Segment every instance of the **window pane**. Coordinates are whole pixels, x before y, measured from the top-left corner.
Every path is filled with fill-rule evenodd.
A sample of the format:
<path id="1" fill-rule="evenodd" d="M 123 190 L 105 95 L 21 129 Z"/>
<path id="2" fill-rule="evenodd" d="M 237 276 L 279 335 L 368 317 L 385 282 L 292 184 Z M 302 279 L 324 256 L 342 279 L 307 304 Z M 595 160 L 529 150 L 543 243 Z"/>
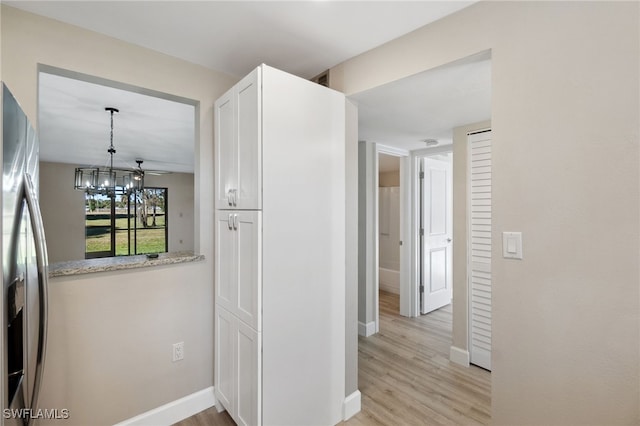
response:
<path id="1" fill-rule="evenodd" d="M 102 195 L 87 195 L 85 200 L 86 218 L 86 244 L 85 257 L 89 258 L 167 252 L 167 188 L 145 188 L 141 193 L 110 197 Z M 115 241 L 112 246 L 111 236 L 115 234 Z M 111 213 L 112 202 L 115 214 Z"/>
<path id="2" fill-rule="evenodd" d="M 86 246 L 85 250 L 87 258 L 111 256 L 111 200 L 103 196 L 91 196 L 87 195 L 85 202 L 86 219 L 85 223 L 86 231 Z"/>
<path id="3" fill-rule="evenodd" d="M 137 196 L 136 205 L 137 214 L 136 217 L 135 240 L 132 244 L 132 253 L 135 252 L 139 254 L 167 252 L 167 225 L 166 220 L 167 188 L 145 188 L 143 192 Z"/>

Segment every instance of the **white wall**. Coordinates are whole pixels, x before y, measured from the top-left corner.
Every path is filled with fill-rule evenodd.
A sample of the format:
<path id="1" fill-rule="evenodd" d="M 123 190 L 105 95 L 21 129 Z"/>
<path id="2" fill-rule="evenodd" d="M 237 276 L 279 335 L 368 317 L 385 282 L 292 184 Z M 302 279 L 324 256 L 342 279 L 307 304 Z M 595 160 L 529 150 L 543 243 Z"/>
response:
<path id="1" fill-rule="evenodd" d="M 378 237 L 379 251 L 378 265 L 379 267 L 379 289 L 400 295 L 400 186 L 386 187 L 381 186 L 378 193 L 379 215 Z"/>
<path id="2" fill-rule="evenodd" d="M 33 123 L 37 123 L 37 68 L 40 63 L 199 101 L 196 132 L 195 225 L 194 248 L 205 257 L 205 261 L 129 272 L 96 274 L 51 280 L 51 342 L 47 354 L 47 369 L 41 402 L 43 407 L 70 408 L 71 418 L 64 425 L 112 424 L 213 385 L 213 190 L 213 101 L 237 80 L 193 64 L 72 26 L 30 14 L 2 5 L 1 26 L 2 76 Z M 185 361 L 171 364 L 171 345 L 178 341 L 185 341 Z"/>
<path id="3" fill-rule="evenodd" d="M 639 116 L 639 4 L 635 2 L 481 2 L 330 69 L 332 86 L 351 95 L 491 48 L 492 56 L 492 126 L 493 130 L 494 260 L 492 416 L 493 424 L 636 424 L 640 422 L 639 337 L 639 157 L 638 142 Z M 501 259 L 501 232 L 522 230 L 524 238 L 524 259 L 520 261 Z"/>
<path id="4" fill-rule="evenodd" d="M 72 184 L 76 165 L 40 161 L 40 193 L 41 207 L 47 240 L 49 263 L 85 259 L 85 200 L 84 193 L 73 189 Z M 168 222 L 169 228 L 168 243 L 168 251 L 194 250 L 194 175 L 186 173 L 172 173 L 157 176 L 153 175 L 145 175 L 145 185 L 149 187 L 163 187 L 168 189 Z"/>
<path id="5" fill-rule="evenodd" d="M 400 267 L 400 189 L 398 185 L 393 187 L 379 187 L 378 199 L 379 209 L 379 267 L 399 271 Z"/>

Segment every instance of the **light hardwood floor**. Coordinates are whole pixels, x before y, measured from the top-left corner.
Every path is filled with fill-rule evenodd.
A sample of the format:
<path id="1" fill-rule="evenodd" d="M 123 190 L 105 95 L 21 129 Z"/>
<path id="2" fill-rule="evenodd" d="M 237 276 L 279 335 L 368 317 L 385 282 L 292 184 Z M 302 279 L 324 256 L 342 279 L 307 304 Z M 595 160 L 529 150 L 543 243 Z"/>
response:
<path id="1" fill-rule="evenodd" d="M 397 295 L 380 291 L 380 332 L 368 338 L 359 337 L 359 388 L 362 394 L 362 411 L 341 425 L 350 426 L 389 425 L 484 425 L 490 423 L 491 400 L 491 380 L 489 371 L 473 366 L 467 368 L 451 363 L 448 359 L 451 342 L 451 305 L 417 318 L 406 318 L 399 315 L 399 299 Z M 212 407 L 177 424 L 181 426 L 203 426 L 234 425 L 233 421 L 226 412 L 220 414 Z"/>

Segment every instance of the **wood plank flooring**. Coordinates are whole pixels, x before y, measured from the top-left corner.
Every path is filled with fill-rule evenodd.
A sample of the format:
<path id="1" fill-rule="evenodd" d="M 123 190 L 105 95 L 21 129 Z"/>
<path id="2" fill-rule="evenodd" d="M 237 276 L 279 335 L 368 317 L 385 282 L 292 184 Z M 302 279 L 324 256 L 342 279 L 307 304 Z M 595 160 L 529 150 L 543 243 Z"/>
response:
<path id="1" fill-rule="evenodd" d="M 346 426 L 485 425 L 490 423 L 491 401 L 491 380 L 489 371 L 473 366 L 467 368 L 451 363 L 448 359 L 451 342 L 451 305 L 417 318 L 406 318 L 399 315 L 399 295 L 380 291 L 380 332 L 368 338 L 359 337 L 359 388 L 362 394 L 362 411 L 347 421 L 339 424 Z M 180 426 L 225 426 L 235 424 L 227 413 L 218 413 L 214 407 L 176 424 Z"/>
<path id="2" fill-rule="evenodd" d="M 359 337 L 359 388 L 362 394 L 362 411 L 342 425 L 350 426 L 373 425 L 479 425 L 490 424 L 490 372 L 474 366 L 467 368 L 452 363 L 448 360 L 451 343 L 452 310 L 450 305 L 418 318 L 407 318 L 399 315 L 399 295 L 380 291 L 380 333 L 367 338 Z"/>

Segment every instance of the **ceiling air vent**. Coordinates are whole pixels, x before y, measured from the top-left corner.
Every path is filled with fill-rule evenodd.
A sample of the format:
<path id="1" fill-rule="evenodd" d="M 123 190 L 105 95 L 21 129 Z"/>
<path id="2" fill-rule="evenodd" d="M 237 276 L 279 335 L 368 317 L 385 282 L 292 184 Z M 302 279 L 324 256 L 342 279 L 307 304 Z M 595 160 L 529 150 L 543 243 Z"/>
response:
<path id="1" fill-rule="evenodd" d="M 323 86 L 328 87 L 329 87 L 329 70 L 327 70 L 310 79 L 311 81 Z"/>

